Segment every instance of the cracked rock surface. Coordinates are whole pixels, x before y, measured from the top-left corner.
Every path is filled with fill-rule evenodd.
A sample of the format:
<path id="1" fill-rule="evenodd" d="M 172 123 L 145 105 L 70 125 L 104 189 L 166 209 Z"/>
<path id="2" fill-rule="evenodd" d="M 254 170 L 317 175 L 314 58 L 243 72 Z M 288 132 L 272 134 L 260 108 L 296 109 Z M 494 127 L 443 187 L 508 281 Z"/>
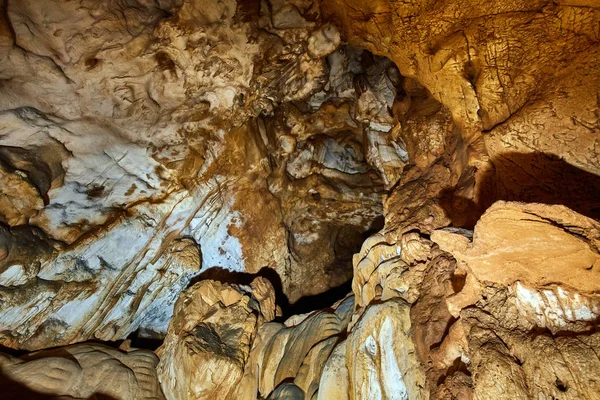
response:
<path id="1" fill-rule="evenodd" d="M 5 0 L 0 3 L 0 361 L 0 389 L 15 398 L 208 399 L 348 399 L 600 399 L 600 335 L 600 30 L 600 5 L 591 0 L 526 1 L 386 0 Z"/>

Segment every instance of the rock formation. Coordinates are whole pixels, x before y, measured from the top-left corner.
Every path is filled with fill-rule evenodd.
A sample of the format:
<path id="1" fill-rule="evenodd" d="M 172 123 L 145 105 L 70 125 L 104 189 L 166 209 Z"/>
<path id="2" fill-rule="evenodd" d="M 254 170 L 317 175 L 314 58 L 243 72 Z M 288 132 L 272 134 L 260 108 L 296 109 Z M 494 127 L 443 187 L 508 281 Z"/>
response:
<path id="1" fill-rule="evenodd" d="M 600 234 L 600 5 L 590 0 L 484 2 L 448 0 L 398 2 L 387 0 L 106 0 L 4 0 L 0 5 L 0 352 L 1 392 L 16 398 L 213 399 L 599 399 Z"/>
<path id="2" fill-rule="evenodd" d="M 19 358 L 0 354 L 1 381 L 3 398 L 12 399 L 27 399 L 56 397 L 72 399 L 107 398 L 148 399 L 159 400 L 164 399 L 157 378 L 156 367 L 159 359 L 152 352 L 144 350 L 136 350 L 124 352 L 99 344 L 79 344 L 51 350 L 38 351 Z"/>
<path id="3" fill-rule="evenodd" d="M 158 368 L 159 379 L 166 396 L 173 399 L 206 398 L 230 398 L 242 376 L 257 329 L 263 322 L 272 320 L 275 316 L 275 301 L 273 289 L 265 278 L 256 278 L 249 287 L 235 286 L 209 280 L 204 280 L 187 289 L 180 297 L 176 304 L 173 317 L 163 345 L 157 352 L 161 359 Z"/>
<path id="4" fill-rule="evenodd" d="M 595 382 L 594 372 L 584 371 L 597 363 L 598 335 L 596 331 L 599 302 L 596 274 L 600 259 L 598 251 L 599 226 L 597 222 L 581 216 L 562 206 L 532 205 L 500 202 L 489 208 L 477 224 L 471 243 L 455 233 L 436 231 L 431 237 L 457 261 L 455 272 L 463 277 L 463 286 L 446 299 L 447 310 L 455 320 L 449 328 L 447 336 L 431 355 L 434 366 L 448 365 L 453 358 L 465 363 L 472 376 L 473 398 L 518 398 L 546 397 L 592 399 L 600 389 Z M 453 390 L 450 384 L 442 390 Z"/>

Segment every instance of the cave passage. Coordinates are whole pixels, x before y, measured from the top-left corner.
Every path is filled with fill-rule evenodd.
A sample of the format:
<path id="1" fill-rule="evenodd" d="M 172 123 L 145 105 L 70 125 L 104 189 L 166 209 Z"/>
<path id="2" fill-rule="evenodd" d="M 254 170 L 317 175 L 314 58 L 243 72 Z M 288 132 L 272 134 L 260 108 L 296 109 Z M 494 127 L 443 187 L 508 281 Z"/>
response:
<path id="1" fill-rule="evenodd" d="M 600 10 L 595 0 L 564 0 L 551 2 L 434 0 L 425 3 L 384 0 L 3 0 L 0 7 L 0 397 L 133 400 L 430 399 L 600 399 L 600 35 Z"/>

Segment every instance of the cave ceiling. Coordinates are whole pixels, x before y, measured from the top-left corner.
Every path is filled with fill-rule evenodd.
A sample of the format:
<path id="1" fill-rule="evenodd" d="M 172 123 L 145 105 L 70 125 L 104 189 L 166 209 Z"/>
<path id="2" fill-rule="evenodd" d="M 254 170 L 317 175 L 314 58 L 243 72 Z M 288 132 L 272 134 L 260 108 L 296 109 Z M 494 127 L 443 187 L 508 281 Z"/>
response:
<path id="1" fill-rule="evenodd" d="M 15 398 L 199 399 L 600 399 L 600 63 L 600 3 L 595 0 L 523 1 L 385 0 L 4 0 L 0 5 L 0 348 L 0 387 Z"/>

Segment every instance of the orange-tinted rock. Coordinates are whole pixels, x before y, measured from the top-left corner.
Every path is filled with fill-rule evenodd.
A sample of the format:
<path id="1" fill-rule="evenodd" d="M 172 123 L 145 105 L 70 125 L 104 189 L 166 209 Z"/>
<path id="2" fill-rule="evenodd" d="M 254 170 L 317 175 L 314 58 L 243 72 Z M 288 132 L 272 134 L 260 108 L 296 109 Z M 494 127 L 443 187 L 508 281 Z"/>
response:
<path id="1" fill-rule="evenodd" d="M 270 284 L 263 278 L 256 278 L 249 287 L 221 283 L 216 281 L 204 280 L 186 290 L 175 305 L 174 316 L 172 320 L 163 346 L 157 351 L 161 359 L 158 368 L 158 374 L 165 396 L 174 399 L 200 399 L 229 398 L 237 388 L 245 369 L 257 329 L 262 323 L 267 322 L 275 316 L 274 292 Z"/>
<path id="2" fill-rule="evenodd" d="M 264 0 L 56 1 L 3 1 L 0 11 L 0 344 L 19 351 L 68 346 L 16 358 L 2 356 L 3 371 L 34 394 L 75 397 L 160 398 L 153 355 L 71 344 L 88 340 L 121 341 L 120 350 L 130 349 L 139 339 L 163 340 L 158 374 L 167 398 L 300 399 L 514 398 L 599 399 L 598 320 L 600 313 L 599 255 L 600 181 L 599 111 L 600 9 L 592 0 L 527 1 L 387 0 Z M 333 294 L 345 290 L 351 278 L 353 294 L 334 304 Z M 107 380 L 117 384 L 99 393 Z"/>

